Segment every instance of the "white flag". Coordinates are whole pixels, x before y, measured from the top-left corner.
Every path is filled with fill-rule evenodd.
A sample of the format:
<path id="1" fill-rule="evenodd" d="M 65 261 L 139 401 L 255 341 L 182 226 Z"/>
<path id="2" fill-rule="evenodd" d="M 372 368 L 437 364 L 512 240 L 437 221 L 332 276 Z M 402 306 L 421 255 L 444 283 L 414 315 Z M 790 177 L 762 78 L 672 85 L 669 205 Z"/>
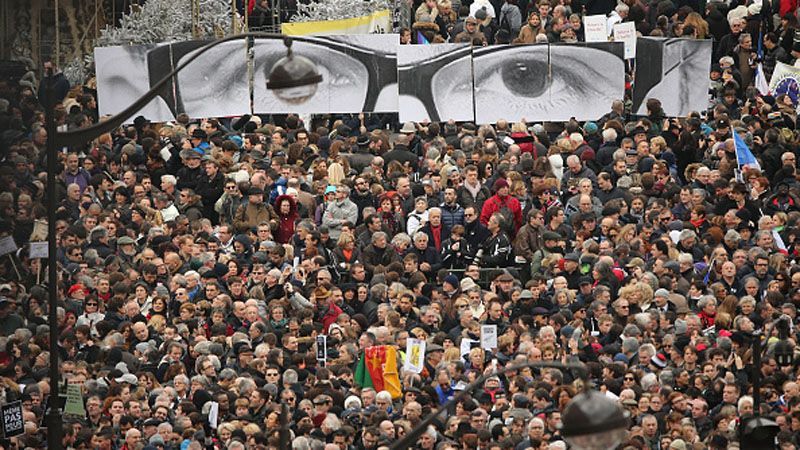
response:
<path id="1" fill-rule="evenodd" d="M 769 85 L 766 79 L 765 73 L 764 72 L 762 63 L 758 63 L 756 69 L 755 86 L 758 90 L 761 95 L 764 96 L 769 94 Z"/>

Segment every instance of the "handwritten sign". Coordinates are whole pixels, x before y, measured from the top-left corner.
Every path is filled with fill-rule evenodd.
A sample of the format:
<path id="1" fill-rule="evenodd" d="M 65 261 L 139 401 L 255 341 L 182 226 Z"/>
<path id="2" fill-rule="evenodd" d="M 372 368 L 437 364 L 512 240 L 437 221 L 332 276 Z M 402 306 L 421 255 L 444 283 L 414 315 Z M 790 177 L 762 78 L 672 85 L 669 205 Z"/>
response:
<path id="1" fill-rule="evenodd" d="M 48 242 L 30 242 L 30 250 L 29 254 L 30 258 L 34 259 L 38 258 L 43 259 L 48 259 Z"/>
<path id="2" fill-rule="evenodd" d="M 608 42 L 607 29 L 607 20 L 605 15 L 593 15 L 591 16 L 584 16 L 584 22 L 585 36 L 586 42 Z"/>
<path id="3" fill-rule="evenodd" d="M 82 417 L 86 417 L 86 413 L 82 397 L 81 386 L 77 384 L 68 384 L 67 387 L 66 402 L 64 410 L 64 414 Z"/>
<path id="4" fill-rule="evenodd" d="M 426 341 L 418 339 L 411 338 L 407 339 L 406 357 L 406 361 L 404 366 L 404 370 L 415 373 L 421 373 L 424 365 L 424 356 L 426 348 Z"/>
<path id="5" fill-rule="evenodd" d="M 2 424 L 4 437 L 8 438 L 19 435 L 24 433 L 24 424 L 22 412 L 22 401 L 17 401 L 12 403 L 4 405 L 0 408 L 2 415 Z"/>
<path id="6" fill-rule="evenodd" d="M 15 252 L 18 250 L 17 246 L 12 236 L 6 236 L 0 239 L 0 256 Z"/>
<path id="7" fill-rule="evenodd" d="M 636 45 L 637 39 L 636 30 L 634 22 L 625 22 L 614 25 L 613 30 L 614 42 L 624 42 L 624 58 L 627 59 L 635 58 L 636 54 Z"/>

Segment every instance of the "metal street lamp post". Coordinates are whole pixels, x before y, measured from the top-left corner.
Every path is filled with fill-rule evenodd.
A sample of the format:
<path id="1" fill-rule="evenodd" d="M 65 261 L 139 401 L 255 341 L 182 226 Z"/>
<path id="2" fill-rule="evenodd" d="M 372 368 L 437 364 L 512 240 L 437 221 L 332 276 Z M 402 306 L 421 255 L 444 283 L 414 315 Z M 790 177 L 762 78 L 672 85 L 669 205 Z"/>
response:
<path id="1" fill-rule="evenodd" d="M 287 48 L 287 55 L 276 63 L 266 75 L 268 89 L 273 90 L 276 96 L 289 103 L 298 104 L 307 101 L 316 91 L 317 85 L 323 81 L 314 63 L 307 58 L 293 54 L 291 50 L 292 38 L 273 33 L 247 32 L 215 40 L 204 46 L 162 79 L 140 98 L 118 114 L 88 127 L 69 131 L 58 131 L 55 122 L 54 81 L 52 72 L 47 74 L 45 86 L 46 102 L 45 106 L 47 139 L 46 155 L 47 160 L 48 276 L 48 289 L 50 365 L 49 371 L 50 383 L 49 407 L 45 418 L 48 448 L 54 450 L 62 449 L 62 413 L 60 409 L 58 386 L 60 378 L 58 351 L 58 326 L 57 321 L 58 293 L 57 283 L 58 277 L 56 264 L 57 250 L 55 223 L 58 202 L 56 196 L 56 175 L 59 148 L 82 145 L 116 129 L 155 98 L 160 90 L 177 74 L 201 55 L 212 48 L 227 42 L 247 38 L 271 38 L 282 37 Z"/>

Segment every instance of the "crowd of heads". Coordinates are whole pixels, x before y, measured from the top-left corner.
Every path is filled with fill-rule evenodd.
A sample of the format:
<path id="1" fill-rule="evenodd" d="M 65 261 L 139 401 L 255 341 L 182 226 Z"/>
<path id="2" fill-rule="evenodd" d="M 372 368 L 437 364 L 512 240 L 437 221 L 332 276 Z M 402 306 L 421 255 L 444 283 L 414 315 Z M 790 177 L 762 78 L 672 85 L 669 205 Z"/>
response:
<path id="1" fill-rule="evenodd" d="M 621 449 L 746 448 L 739 426 L 755 415 L 776 422 L 780 449 L 796 449 L 800 432 L 800 373 L 796 359 L 777 350 L 796 343 L 800 292 L 800 184 L 797 177 L 798 138 L 793 97 L 761 95 L 752 89 L 752 35 L 743 31 L 779 14 L 744 5 L 728 10 L 714 1 L 697 13 L 664 2 L 619 4 L 608 20 L 634 20 L 642 33 L 715 39 L 711 108 L 682 118 L 666 118 L 657 99 L 647 100 L 647 116 L 632 115 L 625 99 L 614 102 L 604 116 L 588 122 L 530 122 L 512 118 L 494 123 L 398 123 L 393 115 L 260 116 L 196 119 L 181 115 L 169 123 L 151 123 L 144 117 L 84 144 L 46 153 L 45 104 L 52 100 L 59 129 L 77 129 L 100 121 L 92 83 L 71 87 L 57 68 L 42 82 L 56 87 L 50 91 L 9 80 L 0 80 L 0 241 L 0 404 L 21 402 L 24 433 L 1 441 L 2 448 L 44 448 L 46 435 L 44 417 L 50 399 L 77 384 L 81 398 L 70 398 L 62 422 L 64 447 L 132 450 L 202 448 L 387 449 L 458 395 L 412 445 L 424 449 L 564 449 L 562 413 L 587 383 L 617 403 L 631 418 Z M 520 9 L 543 29 L 518 34 L 536 40 L 579 30 L 575 5 L 508 1 L 494 10 Z M 393 347 L 399 390 L 369 386 L 358 367 L 367 349 Z M 763 36 L 767 54 L 791 63 L 795 19 L 791 14 Z M 457 9 L 447 0 L 420 4 L 416 20 L 434 24 Z M 45 191 L 48 157 L 57 157 L 57 207 L 49 210 Z M 55 218 L 56 259 L 42 257 L 38 244 L 47 240 L 47 220 Z M 409 338 L 425 342 L 421 368 L 407 367 Z M 475 3 L 476 11 L 461 14 L 469 28 L 486 19 L 486 5 Z M 758 164 L 739 165 L 736 133 Z M 50 282 L 57 284 L 56 325 L 48 320 Z M 50 352 L 58 352 L 60 380 L 50 381 Z M 584 364 L 586 381 L 558 364 Z M 496 344 L 480 339 L 486 325 L 496 327 Z M 486 381 L 467 393 L 466 386 L 484 375 Z M 50 348 L 49 333 L 57 333 L 58 348 Z M 59 279 L 49 280 L 49 266 L 55 266 Z M 556 367 L 522 367 L 532 361 Z M 758 340 L 764 354 L 753 355 Z"/>

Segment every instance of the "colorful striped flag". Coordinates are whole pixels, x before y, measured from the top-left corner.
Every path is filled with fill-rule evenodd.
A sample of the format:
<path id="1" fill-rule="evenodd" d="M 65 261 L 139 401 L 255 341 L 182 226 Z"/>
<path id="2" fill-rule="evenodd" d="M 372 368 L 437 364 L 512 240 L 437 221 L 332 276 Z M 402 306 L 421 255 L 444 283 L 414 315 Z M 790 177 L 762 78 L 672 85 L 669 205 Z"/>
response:
<path id="1" fill-rule="evenodd" d="M 356 385 L 362 388 L 367 387 L 371 387 L 377 392 L 385 390 L 391 394 L 393 399 L 400 398 L 402 393 L 397 364 L 397 353 L 395 347 L 382 345 L 369 347 L 363 352 L 356 368 L 354 379 Z"/>

